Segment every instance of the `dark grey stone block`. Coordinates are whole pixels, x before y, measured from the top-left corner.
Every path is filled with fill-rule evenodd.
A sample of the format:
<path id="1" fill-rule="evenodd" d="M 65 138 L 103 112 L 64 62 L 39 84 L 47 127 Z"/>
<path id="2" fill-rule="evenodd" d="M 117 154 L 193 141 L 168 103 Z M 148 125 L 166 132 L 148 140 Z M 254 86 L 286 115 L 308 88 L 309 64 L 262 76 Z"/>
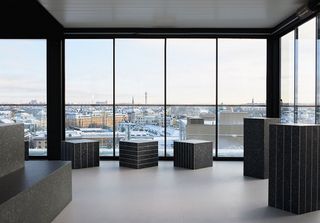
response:
<path id="1" fill-rule="evenodd" d="M 320 163 L 320 152 L 319 148 L 320 132 L 320 125 L 291 124 L 272 124 L 270 127 L 270 140 L 269 193 L 269 206 L 275 207 L 287 211 L 298 214 L 308 213 L 312 211 L 319 210 L 319 199 L 320 173 L 319 169 Z"/>
<path id="2" fill-rule="evenodd" d="M 269 172 L 269 124 L 274 123 L 280 122 L 278 118 L 245 118 L 244 121 L 244 176 L 246 176 L 264 179 L 268 178 Z"/>
<path id="3" fill-rule="evenodd" d="M 317 167 L 318 171 L 316 172 L 320 173 L 320 163 L 319 165 L 320 159 L 320 141 L 319 143 L 320 137 L 320 130 L 318 127 L 317 129 L 317 134 L 315 138 L 316 138 L 316 142 L 315 147 L 317 151 L 318 156 L 317 157 L 318 166 Z M 317 201 L 317 210 L 319 210 L 320 208 L 320 176 L 316 176 L 318 180 L 317 182 L 317 186 L 316 190 L 319 192 L 315 193 L 319 196 L 314 196 Z"/>
<path id="4" fill-rule="evenodd" d="M 29 141 L 27 140 L 24 141 L 25 155 L 25 161 L 29 160 Z"/>
<path id="5" fill-rule="evenodd" d="M 120 141 L 119 152 L 119 165 L 125 167 L 135 168 L 137 169 L 155 166 L 158 166 L 158 142 L 156 141 L 137 141 L 131 140 L 133 141 Z"/>
<path id="6" fill-rule="evenodd" d="M 312 138 L 313 142 L 312 153 L 312 163 L 317 163 L 318 159 L 318 152 L 319 154 L 318 146 L 319 146 L 317 141 L 318 133 L 318 129 L 316 128 L 313 129 L 313 134 Z M 312 189 L 312 193 L 313 195 L 317 195 L 318 193 L 318 175 L 317 173 L 318 169 L 318 165 L 312 165 L 312 186 L 311 184 Z M 318 204 L 318 197 L 316 196 L 312 196 L 312 206 L 311 210 L 314 211 L 315 211 L 319 208 L 317 208 Z"/>
<path id="7" fill-rule="evenodd" d="M 27 161 L 25 167 L 0 178 L 0 222 L 21 223 L 19 222 L 30 223 L 40 222 L 42 223 L 51 222 L 64 208 L 72 199 L 71 166 L 71 162 L 59 161 Z"/>
<path id="8" fill-rule="evenodd" d="M 100 166 L 99 165 L 100 158 L 99 153 L 99 143 L 98 141 L 90 140 L 67 140 L 62 142 L 61 149 L 61 159 L 64 160 L 68 161 L 72 161 L 72 168 L 75 169 Z"/>
<path id="9" fill-rule="evenodd" d="M 291 130 L 283 132 L 285 135 L 284 136 L 287 140 L 284 141 L 283 157 L 283 164 L 284 162 L 283 171 L 283 201 L 284 205 L 283 206 L 284 210 L 289 211 L 291 210 L 290 203 L 291 205 L 291 186 L 290 182 L 291 178 L 291 162 L 292 158 L 291 149 L 291 145 L 287 145 L 288 141 L 290 144 L 292 140 L 291 136 L 292 138 Z"/>
<path id="10" fill-rule="evenodd" d="M 275 202 L 276 192 L 276 180 L 275 180 L 277 175 L 276 174 L 276 166 L 274 165 L 276 158 L 276 150 L 274 149 L 270 149 L 269 152 L 269 193 L 268 200 L 269 206 L 271 206 L 275 207 L 276 201 Z M 277 135 L 277 129 L 273 129 L 275 130 L 273 131 L 270 130 L 270 138 L 271 138 L 275 139 Z M 270 148 L 276 148 L 276 146 L 277 140 L 270 140 L 269 143 Z M 270 162 L 274 161 L 274 163 L 272 163 Z"/>
<path id="11" fill-rule="evenodd" d="M 276 200 L 276 207 L 282 209 L 283 209 L 284 204 L 283 203 L 283 166 L 284 166 L 283 161 L 283 144 L 284 138 L 283 140 L 284 130 L 284 126 L 279 126 L 277 130 L 277 137 L 276 135 L 277 143 L 277 148 L 280 148 L 276 150 L 276 163 L 279 164 L 281 163 L 282 165 L 277 165 L 276 168 L 276 189 L 277 193 Z"/>
<path id="12" fill-rule="evenodd" d="M 0 177 L 1 177 L 17 170 L 24 167 L 25 150 L 24 143 L 24 128 L 23 124 L 0 124 Z"/>
<path id="13" fill-rule="evenodd" d="M 291 212 L 295 213 L 299 213 L 299 209 L 300 185 L 299 187 L 300 181 L 300 151 L 300 142 L 301 128 L 297 128 L 292 127 L 290 131 L 291 131 L 292 135 L 291 140 L 292 138 L 292 145 L 291 149 L 292 153 L 291 170 L 291 179 L 290 177 L 291 182 Z M 275 161 L 270 160 L 270 166 L 272 161 L 274 168 L 278 167 L 277 166 L 277 164 L 273 162 Z M 269 190 L 269 196 L 276 196 L 276 193 L 272 194 Z M 274 147 L 275 148 L 270 147 L 270 151 L 271 149 L 275 151 L 278 148 Z"/>
<path id="14" fill-rule="evenodd" d="M 212 159 L 213 155 L 212 146 L 212 142 L 208 141 L 198 140 L 186 140 L 182 141 L 175 141 L 174 144 L 174 166 L 192 169 L 196 169 L 208 167 L 212 167 Z"/>

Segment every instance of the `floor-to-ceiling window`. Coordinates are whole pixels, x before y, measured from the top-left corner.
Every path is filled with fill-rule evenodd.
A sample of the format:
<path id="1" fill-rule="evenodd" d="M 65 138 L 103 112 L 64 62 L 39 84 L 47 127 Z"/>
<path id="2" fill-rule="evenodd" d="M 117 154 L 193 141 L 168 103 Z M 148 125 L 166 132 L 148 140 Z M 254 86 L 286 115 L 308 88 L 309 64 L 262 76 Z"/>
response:
<path id="1" fill-rule="evenodd" d="M 306 123 L 308 124 L 316 122 L 316 108 L 317 90 L 316 92 L 317 84 L 317 67 L 320 64 L 316 62 L 317 56 L 317 18 L 314 18 L 301 25 L 291 32 L 281 37 L 281 122 L 287 122 Z"/>
<path id="2" fill-rule="evenodd" d="M 31 156 L 46 156 L 47 152 L 47 126 L 46 103 L 46 40 L 0 40 L 0 123 L 23 123 L 25 130 L 25 140 L 29 140 L 29 152 Z"/>
<path id="3" fill-rule="evenodd" d="M 313 19 L 298 27 L 297 32 L 297 56 L 297 81 L 296 79 L 297 87 L 296 91 L 297 97 L 297 102 L 296 100 L 297 110 L 297 123 L 315 123 L 315 75 L 316 39 L 316 21 L 317 20 Z"/>
<path id="4" fill-rule="evenodd" d="M 165 39 L 115 39 L 115 89 L 116 127 L 115 132 L 116 144 L 115 146 L 116 156 L 119 152 L 119 140 L 158 140 L 159 156 L 164 156 L 165 145 L 164 144 L 164 119 L 164 49 Z"/>
<path id="5" fill-rule="evenodd" d="M 218 39 L 218 115 L 218 156 L 225 157 L 243 157 L 243 119 L 246 117 L 263 117 L 266 113 L 266 40 L 258 39 Z"/>
<path id="6" fill-rule="evenodd" d="M 108 40 L 90 39 L 82 39 L 66 40 L 66 138 L 86 138 L 100 140 L 100 155 L 105 156 L 119 156 L 119 140 L 157 140 L 159 144 L 159 156 L 173 156 L 173 140 L 197 139 L 212 141 L 214 156 L 229 157 L 243 157 L 243 117 L 264 117 L 266 112 L 266 39 L 227 39 L 175 38 L 147 39 L 117 38 Z"/>
<path id="7" fill-rule="evenodd" d="M 65 90 L 66 99 L 65 114 L 65 124 L 66 128 L 65 135 L 67 139 L 89 139 L 98 140 L 100 145 L 100 156 L 113 156 L 113 66 L 113 39 L 75 39 L 73 40 L 66 40 L 65 45 L 65 67 L 66 71 Z"/>
<path id="8" fill-rule="evenodd" d="M 167 39 L 167 76 L 166 81 L 167 97 L 166 115 L 167 123 L 167 156 L 173 156 L 173 140 L 196 139 L 208 140 L 213 142 L 213 150 L 215 153 L 216 133 L 216 43 L 216 39 Z"/>

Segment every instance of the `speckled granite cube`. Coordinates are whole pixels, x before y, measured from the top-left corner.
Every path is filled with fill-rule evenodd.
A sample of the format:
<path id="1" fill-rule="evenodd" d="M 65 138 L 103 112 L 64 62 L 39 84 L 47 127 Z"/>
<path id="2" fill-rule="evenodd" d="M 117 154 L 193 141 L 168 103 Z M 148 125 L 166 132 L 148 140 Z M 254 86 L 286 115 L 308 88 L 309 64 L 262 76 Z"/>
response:
<path id="1" fill-rule="evenodd" d="M 24 142 L 24 124 L 0 124 L 0 177 L 1 177 L 17 170 L 24 167 L 24 156 L 25 151 Z"/>
<path id="2" fill-rule="evenodd" d="M 212 167 L 213 155 L 212 147 L 213 148 L 212 142 L 208 141 L 198 140 L 185 140 L 183 141 L 174 141 L 174 166 L 179 167 L 192 169 L 196 169 L 208 167 Z"/>
<path id="3" fill-rule="evenodd" d="M 320 209 L 320 125 L 288 124 L 272 124 L 270 127 L 270 154 L 269 177 L 269 206 L 273 207 L 294 213 L 299 214 L 315 211 Z"/>
<path id="4" fill-rule="evenodd" d="M 24 141 L 25 155 L 25 159 L 26 161 L 29 160 L 29 141 L 27 140 Z"/>
<path id="5" fill-rule="evenodd" d="M 269 168 L 269 125 L 273 123 L 277 123 L 280 121 L 279 118 L 244 118 L 244 176 L 247 176 L 257 178 L 264 179 L 268 178 Z"/>
<path id="6" fill-rule="evenodd" d="M 158 142 L 156 141 L 137 141 L 134 140 L 130 141 L 120 141 L 119 152 L 119 165 L 121 166 L 133 168 L 137 169 L 149 167 L 158 166 Z"/>
<path id="7" fill-rule="evenodd" d="M 100 166 L 99 165 L 100 160 L 99 151 L 99 141 L 80 139 L 82 140 L 67 140 L 62 142 L 61 151 L 61 159 L 64 160 L 68 161 L 72 161 L 72 168 L 75 169 Z"/>

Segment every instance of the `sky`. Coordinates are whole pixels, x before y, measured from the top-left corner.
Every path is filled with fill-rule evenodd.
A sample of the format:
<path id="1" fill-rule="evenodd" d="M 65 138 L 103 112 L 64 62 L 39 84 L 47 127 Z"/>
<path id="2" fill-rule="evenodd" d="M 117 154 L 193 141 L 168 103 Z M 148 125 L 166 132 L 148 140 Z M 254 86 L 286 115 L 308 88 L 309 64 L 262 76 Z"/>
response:
<path id="1" fill-rule="evenodd" d="M 46 40 L 0 40 L 0 103 L 28 103 L 30 100 L 35 99 L 39 102 L 46 102 Z"/>
<path id="2" fill-rule="evenodd" d="M 216 39 L 167 39 L 167 104 L 215 104 L 216 92 Z M 120 104 L 125 103 L 131 104 L 133 97 L 135 103 L 144 104 L 146 91 L 148 104 L 163 104 L 164 100 L 164 39 L 116 39 L 115 43 L 116 103 Z M 218 66 L 218 104 L 241 104 L 250 103 L 253 98 L 256 103 L 265 103 L 266 99 L 266 40 L 258 39 L 219 39 Z M 86 103 L 107 102 L 112 105 L 113 57 L 113 40 L 66 40 L 66 103 Z M 46 102 L 46 40 L 0 40 L 0 103 L 27 103 L 34 99 L 41 102 Z M 305 48 L 301 64 L 309 55 L 309 47 Z"/>
<path id="3" fill-rule="evenodd" d="M 315 105 L 315 90 L 316 46 L 316 40 L 315 42 L 316 32 L 315 28 L 317 20 L 313 19 L 308 22 L 304 24 L 299 27 L 298 38 L 299 38 L 297 52 L 298 53 L 297 62 L 298 86 L 296 90 L 297 98 L 296 104 L 306 104 Z M 287 103 L 294 104 L 294 32 L 292 31 L 281 38 L 281 71 L 282 75 L 281 84 L 281 91 L 282 99 L 283 103 Z"/>

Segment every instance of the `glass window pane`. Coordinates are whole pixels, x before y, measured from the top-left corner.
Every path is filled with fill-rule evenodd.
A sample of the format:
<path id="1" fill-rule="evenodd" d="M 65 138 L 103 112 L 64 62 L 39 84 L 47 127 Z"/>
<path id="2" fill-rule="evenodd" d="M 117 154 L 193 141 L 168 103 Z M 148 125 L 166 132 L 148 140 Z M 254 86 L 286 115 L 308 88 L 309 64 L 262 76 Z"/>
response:
<path id="1" fill-rule="evenodd" d="M 243 117 L 258 117 L 265 116 L 266 96 L 266 40 L 254 39 L 218 39 L 219 49 L 219 56 L 218 60 L 219 64 L 218 83 L 218 105 L 218 110 L 219 114 L 218 119 L 218 133 L 219 137 L 218 144 L 218 156 L 239 157 L 243 157 Z"/>
<path id="2" fill-rule="evenodd" d="M 105 156 L 113 156 L 113 98 L 112 94 L 113 90 L 113 40 L 92 39 L 86 40 L 66 40 L 65 47 L 66 61 L 65 65 L 66 69 L 66 106 L 65 108 L 66 112 L 65 116 L 66 126 L 66 138 L 71 139 L 91 139 L 99 141 L 100 149 L 100 155 Z"/>
<path id="3" fill-rule="evenodd" d="M 296 103 L 298 107 L 298 113 L 297 122 L 302 123 L 315 123 L 314 108 L 310 110 L 307 106 L 315 106 L 315 73 L 316 65 L 315 67 L 316 49 L 316 22 L 315 18 L 298 27 L 298 32 L 298 68 L 297 72 L 298 72 L 297 80 L 298 85 L 297 92 L 297 99 Z"/>
<path id="4" fill-rule="evenodd" d="M 116 104 L 164 104 L 164 39 L 117 39 L 116 42 Z"/>
<path id="5" fill-rule="evenodd" d="M 116 95 L 116 116 L 119 117 L 119 122 L 116 123 L 116 154 L 118 156 L 119 140 L 157 140 L 159 143 L 159 156 L 164 156 L 164 39 L 116 39 L 116 52 L 115 56 L 116 66 L 116 85 L 115 89 Z"/>
<path id="6" fill-rule="evenodd" d="M 294 102 L 294 30 L 281 38 L 281 122 L 288 123 L 294 123 L 294 106 L 293 108 Z"/>
<path id="7" fill-rule="evenodd" d="M 215 108 L 216 96 L 216 39 L 168 39 L 167 42 L 167 128 L 167 156 L 173 156 L 173 140 L 196 139 L 208 140 L 213 142 L 213 151 L 215 153 L 216 107 Z"/>
<path id="8" fill-rule="evenodd" d="M 29 140 L 29 152 L 30 156 L 43 156 L 47 155 L 47 126 L 46 103 L 46 40 L 0 40 L 0 113 L 0 123 L 23 123 L 25 128 L 25 140 Z"/>
<path id="9" fill-rule="evenodd" d="M 215 100 L 216 60 L 216 39 L 167 39 L 167 104 L 186 104 L 190 105 L 195 104 L 206 104 L 215 105 Z"/>

